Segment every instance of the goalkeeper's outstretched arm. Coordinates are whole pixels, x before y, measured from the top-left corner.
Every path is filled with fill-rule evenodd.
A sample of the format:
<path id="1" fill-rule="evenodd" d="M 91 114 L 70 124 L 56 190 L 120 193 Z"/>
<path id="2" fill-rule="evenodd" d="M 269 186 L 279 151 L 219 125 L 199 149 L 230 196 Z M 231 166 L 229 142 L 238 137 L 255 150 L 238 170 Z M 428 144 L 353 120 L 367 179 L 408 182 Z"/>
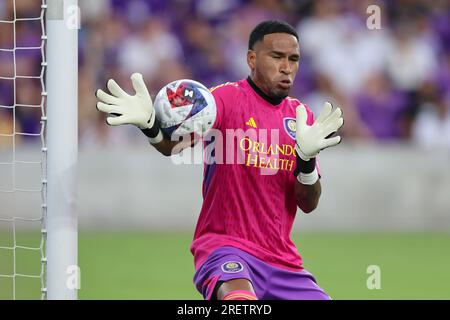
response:
<path id="1" fill-rule="evenodd" d="M 133 97 L 127 93 L 111 78 L 106 84 L 110 94 L 100 89 L 96 91 L 96 96 L 99 101 L 96 106 L 99 111 L 109 114 L 106 120 L 108 125 L 115 126 L 127 124 L 131 124 L 137 127 L 148 137 L 150 144 L 154 146 L 162 155 L 169 156 L 178 153 L 183 149 L 192 145 L 191 141 L 172 141 L 164 138 L 157 119 L 156 118 L 152 100 L 141 74 L 135 72 L 131 77 L 132 84 L 136 93 Z"/>
<path id="2" fill-rule="evenodd" d="M 307 113 L 304 105 L 298 106 L 296 110 L 296 140 L 297 166 L 293 174 L 297 177 L 297 182 L 295 186 L 295 192 L 297 200 L 297 204 L 304 213 L 308 213 L 312 211 L 317 207 L 321 193 L 321 186 L 319 178 L 319 174 L 316 167 L 316 157 L 319 153 L 323 149 L 337 145 L 341 142 L 341 136 L 330 137 L 341 128 L 343 124 L 342 110 L 339 108 L 333 109 L 331 103 L 325 103 L 322 111 L 317 119 L 312 126 L 307 125 Z"/>

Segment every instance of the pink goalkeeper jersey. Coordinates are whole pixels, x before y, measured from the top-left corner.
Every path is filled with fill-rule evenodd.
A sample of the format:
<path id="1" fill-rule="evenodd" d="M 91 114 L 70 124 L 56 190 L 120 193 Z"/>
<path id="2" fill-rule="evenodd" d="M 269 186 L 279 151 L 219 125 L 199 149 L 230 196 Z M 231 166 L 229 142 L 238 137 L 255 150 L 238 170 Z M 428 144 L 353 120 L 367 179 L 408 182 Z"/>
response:
<path id="1" fill-rule="evenodd" d="M 302 260 L 290 236 L 297 208 L 295 193 L 295 178 L 293 174 L 295 167 L 295 127 L 296 107 L 301 103 L 296 99 L 286 98 L 279 104 L 274 106 L 259 95 L 251 86 L 247 79 L 232 83 L 228 83 L 211 89 L 217 103 L 217 116 L 214 126 L 221 134 L 223 138 L 216 138 L 211 144 L 205 143 L 205 156 L 209 164 L 205 164 L 203 187 L 203 203 L 191 247 L 196 269 L 202 265 L 210 253 L 223 246 L 232 246 L 243 250 L 268 263 L 285 269 L 302 270 Z M 230 140 L 234 143 L 228 143 L 226 138 L 237 129 L 248 134 L 236 134 Z M 308 115 L 308 124 L 313 124 L 313 113 L 306 107 Z M 213 157 L 215 162 L 211 163 Z"/>

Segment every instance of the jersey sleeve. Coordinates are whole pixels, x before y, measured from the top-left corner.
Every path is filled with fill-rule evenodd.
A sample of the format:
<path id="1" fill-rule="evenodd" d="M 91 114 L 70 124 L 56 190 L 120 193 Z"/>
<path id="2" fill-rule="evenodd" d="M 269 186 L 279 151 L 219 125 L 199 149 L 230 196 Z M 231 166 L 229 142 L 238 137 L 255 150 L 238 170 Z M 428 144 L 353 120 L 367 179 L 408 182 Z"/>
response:
<path id="1" fill-rule="evenodd" d="M 302 105 L 304 105 L 307 112 L 307 122 L 306 120 L 307 125 L 312 126 L 314 124 L 315 118 L 314 120 L 314 115 L 310 108 L 305 104 Z"/>
<path id="2" fill-rule="evenodd" d="M 215 100 L 216 104 L 216 118 L 212 128 L 217 129 L 222 128 L 223 120 L 226 116 L 227 112 L 226 104 L 227 106 L 227 101 L 233 101 L 233 100 L 237 93 L 237 84 L 232 82 L 228 82 L 212 88 L 210 90 Z"/>
<path id="3" fill-rule="evenodd" d="M 212 91 L 212 93 L 214 97 L 216 105 L 216 117 L 212 128 L 214 129 L 218 129 L 221 127 L 222 119 L 225 107 L 225 104 L 221 95 L 216 91 Z"/>

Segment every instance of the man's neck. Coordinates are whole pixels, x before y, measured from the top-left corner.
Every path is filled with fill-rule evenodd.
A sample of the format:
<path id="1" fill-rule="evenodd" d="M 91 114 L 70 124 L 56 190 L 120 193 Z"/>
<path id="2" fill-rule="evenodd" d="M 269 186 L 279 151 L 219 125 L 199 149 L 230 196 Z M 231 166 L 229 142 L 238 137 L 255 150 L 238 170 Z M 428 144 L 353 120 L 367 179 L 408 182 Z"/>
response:
<path id="1" fill-rule="evenodd" d="M 263 91 L 252 79 L 250 75 L 247 79 L 247 81 L 249 84 L 258 95 L 265 100 L 271 104 L 275 106 L 280 104 L 283 100 L 283 98 L 275 97 L 270 96 Z"/>

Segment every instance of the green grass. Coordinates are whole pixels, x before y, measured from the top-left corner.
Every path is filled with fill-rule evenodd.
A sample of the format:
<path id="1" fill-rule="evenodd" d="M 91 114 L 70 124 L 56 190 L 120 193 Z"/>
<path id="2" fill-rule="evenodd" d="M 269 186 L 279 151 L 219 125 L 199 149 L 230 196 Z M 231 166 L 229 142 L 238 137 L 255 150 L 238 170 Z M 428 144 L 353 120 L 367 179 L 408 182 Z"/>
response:
<path id="1" fill-rule="evenodd" d="M 319 284 L 334 299 L 450 299 L 450 234 L 418 233 L 393 234 L 369 233 L 356 234 L 310 233 L 306 234 L 295 234 L 293 238 L 302 254 L 305 268 L 315 276 Z M 202 299 L 194 287 L 192 281 L 194 271 L 189 246 L 192 235 L 188 233 L 121 233 L 81 233 L 79 237 L 79 263 L 81 270 L 81 289 L 79 293 L 79 299 Z M 32 273 L 39 272 L 39 256 L 35 253 L 21 252 L 16 255 L 16 267 L 18 271 Z M 19 279 L 16 284 L 16 298 L 39 298 L 39 281 L 35 279 Z M 381 270 L 381 290 L 369 290 L 366 285 L 368 275 L 366 268 L 371 265 L 378 265 Z M 12 269 L 12 255 L 5 250 L 0 249 L 0 273 L 9 273 Z M 11 297 L 11 281 L 0 278 L 0 299 L 7 299 Z M 38 241 L 37 237 L 25 234 L 20 240 L 28 244 Z M 8 242 L 4 234 L 0 232 L 0 246 Z"/>

